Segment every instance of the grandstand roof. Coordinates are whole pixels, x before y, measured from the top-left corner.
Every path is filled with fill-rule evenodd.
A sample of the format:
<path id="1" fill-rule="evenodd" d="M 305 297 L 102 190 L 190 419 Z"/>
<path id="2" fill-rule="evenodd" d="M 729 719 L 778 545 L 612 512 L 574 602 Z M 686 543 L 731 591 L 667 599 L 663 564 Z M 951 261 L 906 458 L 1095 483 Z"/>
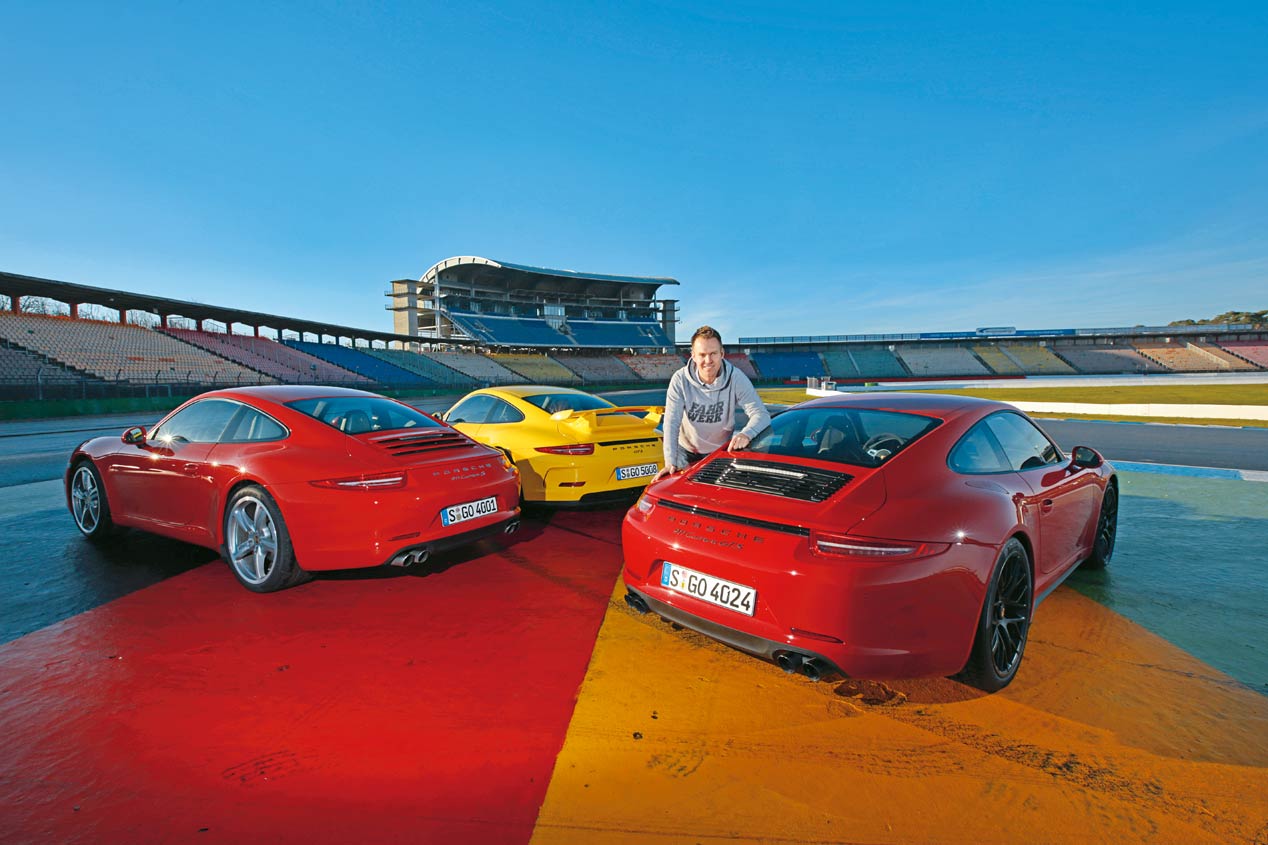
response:
<path id="1" fill-rule="evenodd" d="M 62 302 L 98 305 L 123 312 L 136 310 L 165 315 L 173 315 L 199 321 L 212 320 L 228 325 L 237 324 L 328 336 L 353 338 L 357 340 L 417 342 L 418 338 L 392 333 L 357 328 L 207 304 L 28 276 L 0 271 L 0 294 L 16 297 L 28 296 L 43 297 Z"/>
<path id="2" fill-rule="evenodd" d="M 442 270 L 462 280 L 493 286 L 504 286 L 509 288 L 570 293 L 590 293 L 594 295 L 615 295 L 621 288 L 633 286 L 645 289 L 647 294 L 664 285 L 680 285 L 677 280 L 666 277 L 644 277 L 601 274 L 544 268 L 501 262 L 476 256 L 455 256 L 435 264 L 420 278 L 419 282 L 433 282 Z"/>

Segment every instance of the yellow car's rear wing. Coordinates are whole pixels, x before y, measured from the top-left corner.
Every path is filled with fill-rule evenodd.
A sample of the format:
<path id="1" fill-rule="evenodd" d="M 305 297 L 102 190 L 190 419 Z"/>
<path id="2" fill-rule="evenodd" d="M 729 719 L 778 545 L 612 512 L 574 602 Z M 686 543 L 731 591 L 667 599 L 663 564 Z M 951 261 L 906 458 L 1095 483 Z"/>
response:
<path id="1" fill-rule="evenodd" d="M 653 431 L 661 421 L 665 410 L 663 406 L 629 406 L 587 410 L 562 410 L 551 415 L 552 419 L 576 433 L 583 434 L 603 429 L 630 428 L 645 428 Z"/>

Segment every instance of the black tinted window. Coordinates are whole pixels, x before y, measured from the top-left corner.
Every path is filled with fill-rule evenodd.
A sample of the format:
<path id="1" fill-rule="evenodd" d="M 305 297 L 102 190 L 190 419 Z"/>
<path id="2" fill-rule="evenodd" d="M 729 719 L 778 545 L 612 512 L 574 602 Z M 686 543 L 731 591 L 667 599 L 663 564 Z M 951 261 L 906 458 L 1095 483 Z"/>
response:
<path id="1" fill-rule="evenodd" d="M 995 414 L 987 418 L 985 422 L 997 439 L 1013 469 L 1024 470 L 1041 467 L 1056 463 L 1061 460 L 1061 453 L 1041 431 L 1025 418 L 1015 413 L 1005 412 Z"/>
<path id="2" fill-rule="evenodd" d="M 494 398 L 494 404 L 485 420 L 487 424 L 515 423 L 524 420 L 524 414 L 504 400 Z"/>
<path id="3" fill-rule="evenodd" d="M 383 397 L 373 396 L 341 396 L 300 400 L 288 403 L 288 407 L 310 416 L 347 434 L 359 434 L 367 432 L 417 428 L 435 428 L 441 424 L 416 409 Z"/>
<path id="4" fill-rule="evenodd" d="M 955 471 L 966 474 L 980 474 L 1010 472 L 1013 468 L 987 424 L 983 421 L 975 425 L 952 449 L 948 459 L 949 466 Z"/>
<path id="5" fill-rule="evenodd" d="M 446 421 L 452 424 L 461 423 L 480 424 L 485 422 L 494 406 L 494 398 L 487 394 L 477 394 L 461 401 L 446 414 Z"/>
<path id="6" fill-rule="evenodd" d="M 151 435 L 151 439 L 166 443 L 181 442 L 210 443 L 218 442 L 232 418 L 242 406 L 238 403 L 220 399 L 204 399 L 196 402 L 182 409 L 162 424 Z"/>
<path id="7" fill-rule="evenodd" d="M 233 423 L 229 432 L 223 438 L 225 442 L 258 442 L 279 440 L 285 438 L 288 434 L 287 430 L 279 423 L 268 416 L 254 409 L 243 406 L 237 419 Z"/>
<path id="8" fill-rule="evenodd" d="M 748 448 L 750 452 L 797 456 L 867 467 L 878 466 L 938 425 L 940 421 L 932 418 L 896 412 L 838 407 L 822 407 L 790 410 L 773 418 L 770 426 L 756 436 Z"/>
<path id="9" fill-rule="evenodd" d="M 524 401 L 534 405 L 551 414 L 565 410 L 575 410 L 580 411 L 597 410 L 615 407 L 612 403 L 599 397 L 587 394 L 562 392 L 558 393 L 539 394 L 523 397 Z"/>

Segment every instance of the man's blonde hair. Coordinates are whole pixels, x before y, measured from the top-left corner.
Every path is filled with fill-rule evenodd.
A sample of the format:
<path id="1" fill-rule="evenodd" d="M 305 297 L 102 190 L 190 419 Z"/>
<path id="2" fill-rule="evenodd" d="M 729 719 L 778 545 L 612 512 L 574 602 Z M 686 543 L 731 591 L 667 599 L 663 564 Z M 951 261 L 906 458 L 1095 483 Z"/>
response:
<path id="1" fill-rule="evenodd" d="M 691 339 L 692 346 L 698 338 L 711 339 L 717 339 L 720 345 L 722 345 L 722 338 L 719 332 L 711 326 L 703 325 L 696 330 Z"/>

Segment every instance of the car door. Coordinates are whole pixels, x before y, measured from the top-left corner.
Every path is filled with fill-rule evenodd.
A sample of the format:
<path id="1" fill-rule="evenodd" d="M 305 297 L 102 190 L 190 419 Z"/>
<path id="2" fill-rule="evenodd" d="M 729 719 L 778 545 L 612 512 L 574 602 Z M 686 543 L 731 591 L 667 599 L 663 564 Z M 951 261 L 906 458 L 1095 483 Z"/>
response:
<path id="1" fill-rule="evenodd" d="M 1013 468 L 1031 490 L 1024 498 L 1026 507 L 1038 515 L 1040 534 L 1035 565 L 1041 577 L 1055 575 L 1079 560 L 1085 548 L 1088 523 L 1096 507 L 1098 489 L 1095 474 L 1074 466 L 1034 423 L 1019 413 L 1001 411 L 987 418 L 986 423 L 995 436 Z"/>
<path id="2" fill-rule="evenodd" d="M 209 398 L 192 403 L 161 423 L 147 440 L 148 460 L 141 462 L 146 465 L 135 481 L 145 503 L 135 516 L 150 522 L 153 530 L 193 542 L 206 543 L 211 541 L 206 515 L 215 493 L 215 476 L 211 462 L 211 455 L 229 424 L 244 406 L 237 402 L 219 398 Z"/>

